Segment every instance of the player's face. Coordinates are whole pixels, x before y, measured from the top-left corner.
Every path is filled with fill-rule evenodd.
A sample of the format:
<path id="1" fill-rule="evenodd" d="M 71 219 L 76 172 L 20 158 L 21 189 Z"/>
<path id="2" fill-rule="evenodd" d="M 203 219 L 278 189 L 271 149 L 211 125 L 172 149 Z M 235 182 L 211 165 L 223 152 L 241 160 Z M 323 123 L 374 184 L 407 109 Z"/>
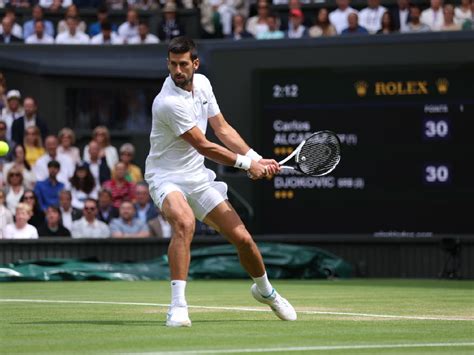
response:
<path id="1" fill-rule="evenodd" d="M 192 89 L 192 83 L 194 72 L 198 69 L 199 65 L 199 58 L 193 61 L 191 58 L 191 52 L 181 54 L 169 53 L 168 62 L 168 68 L 170 72 L 172 80 L 174 81 L 175 85 L 183 89 L 188 90 Z"/>

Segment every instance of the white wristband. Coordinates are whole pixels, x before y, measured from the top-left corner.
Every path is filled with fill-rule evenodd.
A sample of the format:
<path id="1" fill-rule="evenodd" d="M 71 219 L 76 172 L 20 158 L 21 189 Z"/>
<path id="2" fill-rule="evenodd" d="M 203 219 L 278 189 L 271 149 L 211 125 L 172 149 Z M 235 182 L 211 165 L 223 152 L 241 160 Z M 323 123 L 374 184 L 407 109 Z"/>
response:
<path id="1" fill-rule="evenodd" d="M 249 157 L 238 154 L 237 153 L 237 157 L 234 167 L 245 170 L 249 170 L 250 169 L 252 160 Z"/>
<path id="2" fill-rule="evenodd" d="M 244 155 L 246 156 L 257 162 L 263 158 L 263 157 L 256 152 L 252 149 L 251 149 Z"/>

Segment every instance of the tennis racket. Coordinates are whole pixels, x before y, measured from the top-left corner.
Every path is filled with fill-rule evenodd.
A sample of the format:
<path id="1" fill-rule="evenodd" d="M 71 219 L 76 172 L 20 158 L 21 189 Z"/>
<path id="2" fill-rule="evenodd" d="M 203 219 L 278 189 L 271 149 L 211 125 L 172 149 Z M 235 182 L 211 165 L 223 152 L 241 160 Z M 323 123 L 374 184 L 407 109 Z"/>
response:
<path id="1" fill-rule="evenodd" d="M 333 171 L 340 161 L 341 157 L 340 152 L 340 141 L 336 134 L 330 131 L 325 130 L 314 133 L 305 140 L 301 142 L 295 150 L 286 158 L 279 162 L 280 167 L 283 169 L 291 169 L 310 176 L 323 176 Z M 293 158 L 295 162 L 294 166 L 283 165 Z"/>

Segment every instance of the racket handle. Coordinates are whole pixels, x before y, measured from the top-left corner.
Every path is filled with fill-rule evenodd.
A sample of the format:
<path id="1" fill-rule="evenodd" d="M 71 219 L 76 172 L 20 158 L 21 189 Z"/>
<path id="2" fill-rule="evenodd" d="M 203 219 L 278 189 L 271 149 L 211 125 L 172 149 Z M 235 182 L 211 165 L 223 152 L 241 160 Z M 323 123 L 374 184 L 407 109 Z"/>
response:
<path id="1" fill-rule="evenodd" d="M 279 167 L 282 169 L 288 169 L 295 170 L 295 168 L 291 166 L 285 166 L 283 165 Z"/>

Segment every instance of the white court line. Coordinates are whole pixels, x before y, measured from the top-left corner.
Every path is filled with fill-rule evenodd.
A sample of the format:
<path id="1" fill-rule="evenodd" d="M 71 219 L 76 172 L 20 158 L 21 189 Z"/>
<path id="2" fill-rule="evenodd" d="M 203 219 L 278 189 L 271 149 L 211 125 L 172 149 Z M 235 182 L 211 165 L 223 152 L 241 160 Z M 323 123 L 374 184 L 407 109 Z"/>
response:
<path id="1" fill-rule="evenodd" d="M 363 317 L 380 318 L 401 319 L 424 320 L 456 321 L 474 321 L 474 318 L 457 317 L 449 316 L 440 316 L 436 317 L 432 316 L 415 316 L 397 315 L 375 314 L 365 313 L 343 312 L 319 311 L 297 311 L 297 313 L 302 314 L 338 315 Z M 0 302 L 12 302 L 35 303 L 48 303 L 71 304 L 97 304 L 120 305 L 148 306 L 161 307 L 169 307 L 169 304 L 150 303 L 128 302 L 95 301 L 56 300 L 25 299 L 0 299 Z M 267 309 L 244 307 L 230 307 L 210 306 L 188 305 L 188 308 L 216 310 L 235 311 L 260 312 L 272 312 Z"/>
<path id="2" fill-rule="evenodd" d="M 379 349 L 408 348 L 418 348 L 441 347 L 451 347 L 474 346 L 474 342 L 468 342 L 464 343 L 426 343 L 404 344 L 379 344 L 357 345 L 346 345 L 324 346 L 291 347 L 269 348 L 234 349 L 214 349 L 202 350 L 180 351 L 154 352 L 130 353 L 126 353 L 130 355 L 176 355 L 180 354 L 185 355 L 201 354 L 240 353 L 254 353 L 277 352 L 308 351 L 323 351 L 336 350 Z"/>

